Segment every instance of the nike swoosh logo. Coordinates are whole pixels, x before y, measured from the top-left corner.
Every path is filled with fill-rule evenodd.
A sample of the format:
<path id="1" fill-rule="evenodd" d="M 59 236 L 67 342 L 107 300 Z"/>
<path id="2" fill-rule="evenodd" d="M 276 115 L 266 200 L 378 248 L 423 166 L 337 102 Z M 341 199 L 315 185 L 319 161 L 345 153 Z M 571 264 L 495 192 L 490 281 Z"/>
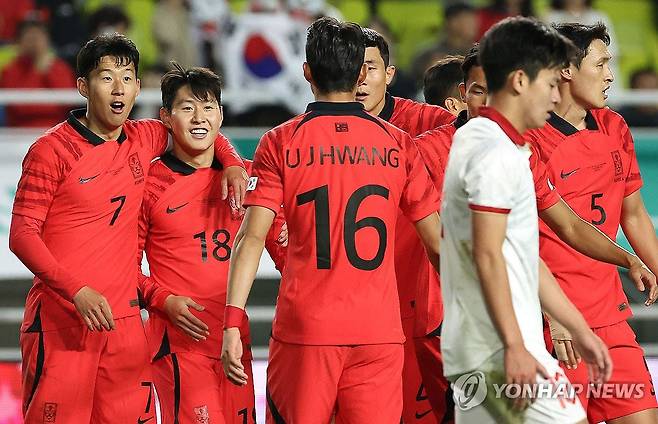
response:
<path id="1" fill-rule="evenodd" d="M 79 179 L 79 183 L 81 184 L 85 184 L 94 179 L 98 177 L 101 174 L 97 174 L 97 175 L 90 177 L 85 178 L 81 177 Z"/>
<path id="2" fill-rule="evenodd" d="M 137 419 L 137 424 L 143 424 L 151 420 L 154 417 L 150 417 L 144 420 L 141 419 L 141 417 Z"/>
<path id="3" fill-rule="evenodd" d="M 188 203 L 185 203 L 176 207 L 174 207 L 168 206 L 166 211 L 168 215 L 169 214 L 173 213 L 187 205 L 190 202 L 186 202 Z"/>
<path id="4" fill-rule="evenodd" d="M 417 420 L 422 418 L 432 412 L 432 409 L 429 410 L 423 413 L 419 413 L 417 412 L 415 413 L 415 417 Z"/>
<path id="5" fill-rule="evenodd" d="M 580 169 L 578 168 L 577 168 L 569 172 L 567 172 L 561 171 L 561 173 L 560 175 L 562 179 L 566 179 L 572 175 Z"/>

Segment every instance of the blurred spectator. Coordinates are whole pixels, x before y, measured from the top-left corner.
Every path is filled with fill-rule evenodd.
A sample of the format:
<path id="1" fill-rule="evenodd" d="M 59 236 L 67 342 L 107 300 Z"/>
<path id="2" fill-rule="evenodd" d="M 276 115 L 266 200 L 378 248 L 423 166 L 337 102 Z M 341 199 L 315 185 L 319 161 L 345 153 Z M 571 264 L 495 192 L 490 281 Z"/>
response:
<path id="1" fill-rule="evenodd" d="M 463 82 L 463 73 L 461 68 L 464 58 L 463 56 L 447 56 L 434 64 L 425 72 L 423 90 L 426 103 L 444 107 L 451 113 L 456 116 L 462 111 L 466 109 L 466 104 L 462 101 L 459 89 L 459 85 Z"/>
<path id="2" fill-rule="evenodd" d="M 630 106 L 626 106 L 619 109 L 619 113 L 623 116 L 627 123 L 631 127 L 658 127 L 658 99 L 656 105 Z M 636 71 L 631 74 L 630 81 L 630 86 L 631 90 L 658 90 L 658 75 L 655 69 L 651 68 L 645 68 Z"/>
<path id="3" fill-rule="evenodd" d="M 223 73 L 223 45 L 225 34 L 230 31 L 229 24 L 231 15 L 227 0 L 190 0 L 190 6 L 193 38 L 198 49 L 199 59 L 198 65 L 210 68 L 218 73 Z"/>
<path id="4" fill-rule="evenodd" d="M 326 16 L 333 17 L 340 20 L 344 20 L 340 11 L 336 8 L 330 5 L 324 0 L 286 0 L 288 12 L 295 18 L 301 19 L 309 25 L 318 18 Z"/>
<path id="5" fill-rule="evenodd" d="M 393 96 L 405 98 L 414 99 L 419 97 L 418 88 L 415 80 L 404 70 L 396 67 L 396 71 L 392 81 L 387 88 L 387 91 Z M 382 19 L 379 15 L 372 15 L 365 27 L 372 29 L 382 35 L 389 45 L 389 64 L 394 67 L 396 63 L 396 51 L 398 43 L 397 37 L 393 33 L 387 22 Z"/>
<path id="6" fill-rule="evenodd" d="M 87 33 L 85 20 L 78 9 L 79 0 L 36 0 L 36 7 L 47 13 L 50 30 L 51 43 L 58 56 L 67 62 L 70 66 L 74 68 L 77 54 L 80 48 L 85 41 Z"/>
<path id="7" fill-rule="evenodd" d="M 16 38 L 17 25 L 22 21 L 29 17 L 31 11 L 35 9 L 34 1 L 30 0 L 0 0 L 0 43 L 12 43 Z"/>
<path id="8" fill-rule="evenodd" d="M 186 68 L 196 66 L 199 62 L 197 45 L 193 42 L 190 29 L 191 17 L 185 0 L 160 0 L 156 6 L 153 18 L 153 33 L 159 50 L 158 65 L 163 66 L 168 65 L 170 61 L 174 60 Z"/>
<path id="9" fill-rule="evenodd" d="M 419 85 L 422 81 L 423 75 L 427 68 L 440 59 L 448 55 L 462 55 L 469 51 L 471 47 L 476 40 L 477 30 L 477 15 L 475 9 L 467 3 L 459 2 L 445 7 L 444 12 L 444 17 L 443 30 L 440 38 L 436 44 L 424 50 L 417 54 L 412 63 L 412 74 Z"/>
<path id="10" fill-rule="evenodd" d="M 131 24 L 130 18 L 126 14 L 123 9 L 117 6 L 103 6 L 94 11 L 88 18 L 89 36 L 90 39 L 98 35 L 115 33 L 123 34 L 127 34 L 130 28 Z"/>
<path id="11" fill-rule="evenodd" d="M 0 77 L 0 88 L 68 88 L 75 87 L 75 80 L 73 72 L 67 63 L 57 57 L 51 49 L 48 29 L 45 23 L 39 20 L 25 20 L 18 25 L 18 56 L 8 65 L 4 69 Z M 17 104 L 6 107 L 7 126 L 32 127 L 51 127 L 65 118 L 69 107 L 59 105 L 24 105 Z"/>
<path id="12" fill-rule="evenodd" d="M 489 0 L 489 6 L 483 7 L 478 10 L 478 20 L 479 27 L 477 37 L 478 41 L 490 27 L 501 20 L 511 16 L 515 16 L 519 15 L 528 17 L 534 15 L 532 0 Z"/>

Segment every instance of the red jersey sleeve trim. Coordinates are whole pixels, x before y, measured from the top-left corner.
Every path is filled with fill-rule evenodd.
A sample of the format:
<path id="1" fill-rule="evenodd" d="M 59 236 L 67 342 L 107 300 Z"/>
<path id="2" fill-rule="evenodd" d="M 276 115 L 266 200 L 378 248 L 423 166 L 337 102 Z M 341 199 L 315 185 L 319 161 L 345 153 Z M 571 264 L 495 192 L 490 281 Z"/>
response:
<path id="1" fill-rule="evenodd" d="M 627 187 L 626 188 L 624 195 L 624 197 L 627 197 L 633 194 L 642 188 L 642 185 L 641 180 L 640 182 L 637 186 L 633 186 Z"/>
<path id="2" fill-rule="evenodd" d="M 470 204 L 469 203 L 469 208 L 472 210 L 482 212 L 487 212 L 503 214 L 509 214 L 511 211 L 511 209 L 500 208 L 480 205 Z"/>
<path id="3" fill-rule="evenodd" d="M 277 205 L 276 202 L 265 200 L 267 199 L 252 199 L 243 203 L 245 208 L 252 206 L 258 206 L 266 208 L 272 210 L 276 214 L 278 214 L 281 208 L 281 205 Z"/>
<path id="4" fill-rule="evenodd" d="M 537 208 L 540 212 L 541 211 L 545 210 L 555 205 L 559 202 L 561 198 L 558 194 L 553 191 L 551 195 L 549 195 L 542 199 L 537 198 Z"/>

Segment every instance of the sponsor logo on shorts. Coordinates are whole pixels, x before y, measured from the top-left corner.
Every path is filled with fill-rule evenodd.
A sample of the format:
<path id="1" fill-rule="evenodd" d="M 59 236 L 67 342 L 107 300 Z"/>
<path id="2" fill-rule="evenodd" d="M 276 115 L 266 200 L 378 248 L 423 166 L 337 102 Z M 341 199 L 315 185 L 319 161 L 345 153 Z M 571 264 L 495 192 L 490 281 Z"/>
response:
<path id="1" fill-rule="evenodd" d="M 57 403 L 45 403 L 44 408 L 43 422 L 46 423 L 56 423 Z"/>
<path id="2" fill-rule="evenodd" d="M 256 188 L 258 180 L 258 177 L 253 176 L 249 178 L 248 184 L 246 190 L 247 191 L 252 191 Z"/>
<path id="3" fill-rule="evenodd" d="M 210 422 L 210 418 L 208 409 L 207 405 L 202 405 L 204 406 L 194 407 L 194 411 L 196 419 L 196 423 L 201 424 L 209 424 Z"/>

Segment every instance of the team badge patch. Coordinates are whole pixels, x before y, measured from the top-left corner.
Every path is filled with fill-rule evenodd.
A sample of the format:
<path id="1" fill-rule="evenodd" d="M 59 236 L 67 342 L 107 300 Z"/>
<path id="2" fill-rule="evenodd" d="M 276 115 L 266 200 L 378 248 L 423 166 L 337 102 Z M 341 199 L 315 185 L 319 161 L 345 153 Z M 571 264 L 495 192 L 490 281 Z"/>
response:
<path id="1" fill-rule="evenodd" d="M 619 150 L 614 150 L 616 151 L 611 152 L 614 164 L 614 181 L 616 182 L 621 181 L 623 172 L 623 167 L 622 158 L 620 153 Z"/>
<path id="2" fill-rule="evenodd" d="M 144 174 L 143 169 L 141 163 L 139 159 L 138 153 L 133 153 L 128 159 L 129 165 L 133 176 L 135 180 L 135 184 L 138 184 L 144 181 Z"/>
<path id="3" fill-rule="evenodd" d="M 246 190 L 247 191 L 252 191 L 256 188 L 258 180 L 258 177 L 250 177 L 249 180 Z"/>
<path id="4" fill-rule="evenodd" d="M 55 423 L 56 421 L 57 403 L 45 403 L 44 408 L 43 422 L 46 423 Z"/>
<path id="5" fill-rule="evenodd" d="M 196 422 L 200 424 L 208 424 L 210 423 L 210 419 L 207 405 L 203 405 L 203 406 L 196 407 L 195 406 L 194 411 L 196 418 Z"/>

